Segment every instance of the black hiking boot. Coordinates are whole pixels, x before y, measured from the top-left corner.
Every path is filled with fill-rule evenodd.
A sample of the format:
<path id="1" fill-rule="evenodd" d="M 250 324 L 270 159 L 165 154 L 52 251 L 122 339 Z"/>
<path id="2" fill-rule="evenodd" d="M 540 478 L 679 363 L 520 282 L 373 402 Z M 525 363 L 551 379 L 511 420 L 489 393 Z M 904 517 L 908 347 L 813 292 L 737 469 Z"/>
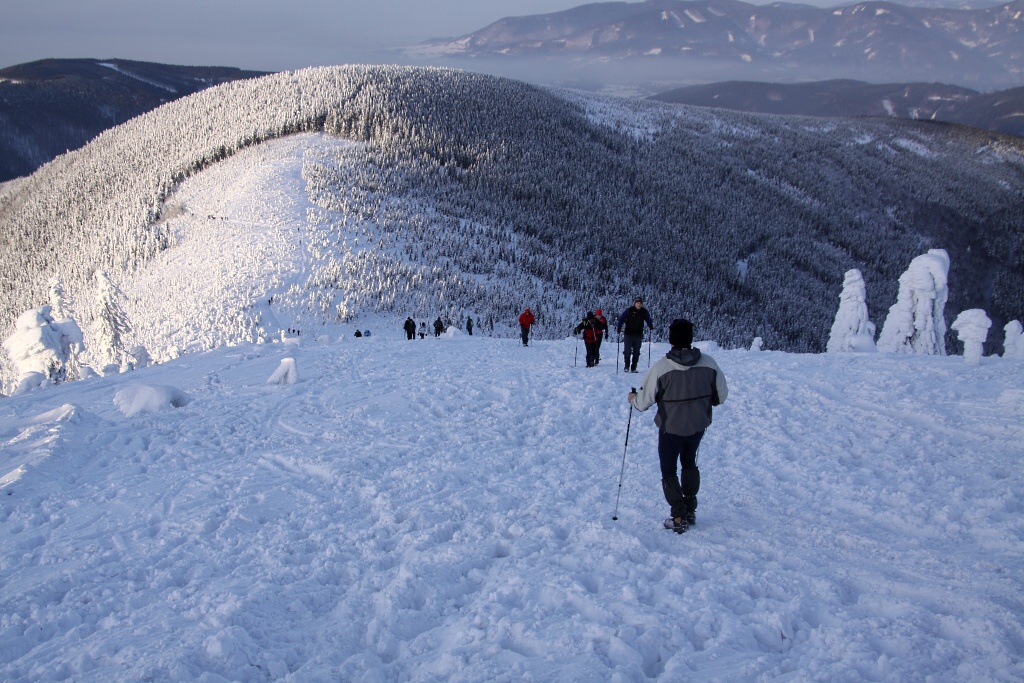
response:
<path id="1" fill-rule="evenodd" d="M 688 523 L 684 517 L 668 517 L 663 523 L 664 528 L 672 530 L 679 534 L 685 533 L 688 528 Z"/>

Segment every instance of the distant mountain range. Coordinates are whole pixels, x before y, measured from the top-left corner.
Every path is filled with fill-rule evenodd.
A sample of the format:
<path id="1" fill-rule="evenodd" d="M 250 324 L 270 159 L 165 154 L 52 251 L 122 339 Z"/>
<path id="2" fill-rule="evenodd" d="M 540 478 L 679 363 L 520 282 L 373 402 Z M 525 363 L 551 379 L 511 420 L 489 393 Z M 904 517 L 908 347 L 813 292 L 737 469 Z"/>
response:
<path id="1" fill-rule="evenodd" d="M 78 148 L 103 131 L 165 103 L 221 83 L 264 75 L 260 72 L 240 70 L 236 68 L 176 66 L 116 59 L 49 59 L 0 69 L 0 182 L 29 174 L 44 163 L 69 150 Z"/>
<path id="2" fill-rule="evenodd" d="M 58 155 L 80 147 L 103 131 L 167 102 L 220 83 L 259 76 L 265 74 L 225 67 L 189 67 L 119 60 L 53 59 L 0 69 L 0 183 L 29 174 Z M 936 83 L 874 85 L 858 81 L 834 80 L 810 83 L 791 84 L 732 81 L 671 89 L 651 97 L 660 101 L 759 113 L 819 116 L 878 116 L 951 122 L 1016 135 L 1024 135 L 1024 87 L 987 94 L 967 88 Z"/>
<path id="3" fill-rule="evenodd" d="M 912 7 L 885 2 L 865 2 L 827 9 L 790 3 L 754 5 L 736 0 L 652 0 L 640 3 L 613 2 L 590 4 L 551 14 L 506 18 L 457 39 L 432 41 L 414 48 L 409 53 L 465 64 L 484 61 L 513 75 L 517 64 L 548 75 L 549 82 L 588 81 L 598 73 L 615 74 L 619 80 L 674 81 L 683 85 L 729 80 L 789 82 L 847 78 L 875 82 L 943 82 L 983 90 L 1005 89 L 1024 85 L 1024 0 L 981 9 L 951 9 Z"/>
<path id="4" fill-rule="evenodd" d="M 652 97 L 660 101 L 759 113 L 837 117 L 866 116 L 882 116 L 958 123 L 1019 136 L 1024 135 L 1024 88 L 988 93 L 942 84 L 893 84 L 875 85 L 857 81 L 835 80 L 797 84 L 778 84 L 747 82 L 727 82 L 678 88 Z"/>

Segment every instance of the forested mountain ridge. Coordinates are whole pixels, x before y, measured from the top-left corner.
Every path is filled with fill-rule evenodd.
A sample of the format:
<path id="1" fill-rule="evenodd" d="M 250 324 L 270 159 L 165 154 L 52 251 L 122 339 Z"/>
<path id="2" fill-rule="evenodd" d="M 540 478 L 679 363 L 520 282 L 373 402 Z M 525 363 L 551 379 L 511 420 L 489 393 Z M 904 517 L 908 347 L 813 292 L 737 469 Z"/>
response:
<path id="1" fill-rule="evenodd" d="M 538 312 L 540 337 L 562 337 L 588 308 L 618 309 L 640 294 L 656 316 L 660 339 L 671 316 L 691 316 L 703 336 L 735 347 L 761 335 L 769 348 L 816 352 L 824 348 L 845 270 L 855 267 L 865 272 L 871 316 L 879 326 L 896 296 L 897 279 L 912 258 L 930 247 L 946 248 L 951 257 L 949 312 L 983 306 L 997 322 L 1024 317 L 1024 206 L 1024 144 L 1016 138 L 947 125 L 887 120 L 848 121 L 754 115 L 554 91 L 475 73 L 399 67 L 314 68 L 230 83 L 177 100 L 104 133 L 81 150 L 64 155 L 0 194 L 0 326 L 7 330 L 19 312 L 48 302 L 48 280 L 57 275 L 86 319 L 97 268 L 126 285 L 143 274 L 156 257 L 175 250 L 182 221 L 212 218 L 180 216 L 166 202 L 183 180 L 246 148 L 299 132 L 320 131 L 357 142 L 302 161 L 310 208 L 305 224 L 294 228 L 311 266 L 274 290 L 252 292 L 248 300 L 230 300 L 227 318 L 205 320 L 211 345 L 275 335 L 257 303 L 271 299 L 302 328 L 374 313 L 460 319 L 471 309 L 491 334 L 513 334 L 515 315 L 526 305 Z M 138 336 L 153 345 L 160 322 L 142 312 L 132 322 Z M 182 295 L 179 314 L 198 325 L 193 304 Z M 244 251 L 244 239 L 220 247 Z M 176 334 L 205 334 L 179 325 Z"/>
<path id="2" fill-rule="evenodd" d="M 47 59 L 0 69 L 0 182 L 31 173 L 42 164 L 71 149 L 76 149 L 106 129 L 172 100 L 224 82 L 259 76 L 263 73 L 227 67 L 198 67 L 169 65 L 118 59 Z"/>

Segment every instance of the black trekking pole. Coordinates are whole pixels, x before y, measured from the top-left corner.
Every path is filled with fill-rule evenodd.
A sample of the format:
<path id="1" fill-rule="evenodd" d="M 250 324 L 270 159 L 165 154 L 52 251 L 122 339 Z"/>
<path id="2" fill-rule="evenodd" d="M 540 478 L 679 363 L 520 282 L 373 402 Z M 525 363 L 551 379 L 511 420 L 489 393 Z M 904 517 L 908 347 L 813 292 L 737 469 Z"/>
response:
<path id="1" fill-rule="evenodd" d="M 579 340 L 577 336 L 574 358 L 574 368 L 577 367 L 578 351 L 578 344 Z M 575 337 L 575 332 L 574 335 Z"/>
<path id="2" fill-rule="evenodd" d="M 649 370 L 651 363 L 651 349 L 652 333 L 653 331 L 650 327 L 648 330 L 648 345 L 649 349 L 648 366 Z"/>
<path id="3" fill-rule="evenodd" d="M 615 508 L 613 515 L 613 521 L 618 521 L 617 513 L 624 472 L 624 467 L 626 459 L 626 451 L 628 447 L 628 442 L 633 406 L 630 401 L 630 408 L 625 441 L 624 450 L 617 493 Z M 631 392 L 636 393 L 635 387 L 631 387 Z"/>
<path id="4" fill-rule="evenodd" d="M 619 351 L 620 347 L 621 335 L 617 333 L 617 339 L 616 362 L 616 376 L 618 373 L 618 363 Z"/>

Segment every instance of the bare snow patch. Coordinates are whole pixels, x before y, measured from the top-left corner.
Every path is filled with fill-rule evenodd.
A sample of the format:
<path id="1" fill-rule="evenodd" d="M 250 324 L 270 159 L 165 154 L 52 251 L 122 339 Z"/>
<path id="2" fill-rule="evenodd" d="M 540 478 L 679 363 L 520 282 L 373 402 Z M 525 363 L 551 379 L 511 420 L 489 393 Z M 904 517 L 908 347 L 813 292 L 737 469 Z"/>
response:
<path id="1" fill-rule="evenodd" d="M 935 159 L 939 156 L 925 145 L 919 142 L 905 138 L 898 138 L 892 141 L 894 145 L 917 155 L 923 158 Z"/>

